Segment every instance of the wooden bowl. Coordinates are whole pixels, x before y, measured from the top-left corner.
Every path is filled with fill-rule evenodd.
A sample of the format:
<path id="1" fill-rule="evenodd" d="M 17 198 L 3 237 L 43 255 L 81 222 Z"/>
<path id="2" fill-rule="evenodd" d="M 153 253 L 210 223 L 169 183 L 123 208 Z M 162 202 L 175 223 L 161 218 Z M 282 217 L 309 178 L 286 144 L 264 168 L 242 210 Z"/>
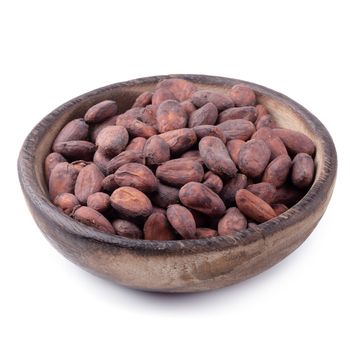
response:
<path id="1" fill-rule="evenodd" d="M 175 241 L 151 241 L 130 239 L 115 235 L 109 235 L 82 224 L 63 214 L 50 202 L 44 177 L 43 168 L 44 159 L 50 151 L 51 144 L 61 128 L 69 121 L 82 116 L 89 107 L 105 99 L 113 99 L 117 101 L 121 111 L 128 109 L 139 94 L 154 87 L 160 80 L 171 77 L 185 78 L 197 84 L 199 88 L 226 91 L 233 85 L 243 81 L 228 78 L 198 75 L 174 75 L 149 77 L 115 84 L 98 89 L 71 100 L 56 109 L 42 120 L 30 133 L 24 143 L 18 159 L 18 171 L 23 192 L 36 223 L 53 246 L 72 262 L 91 272 L 107 278 L 129 287 L 150 291 L 173 292 L 195 292 L 219 288 L 242 281 L 263 271 L 277 263 L 297 248 L 311 233 L 324 213 L 331 197 L 336 178 L 337 160 L 336 152 L 331 136 L 319 120 L 304 108 L 284 95 L 259 85 L 245 82 L 255 90 L 259 104 L 264 104 L 275 118 L 280 126 L 303 132 L 313 140 L 316 146 L 315 164 L 317 168 L 314 183 L 305 196 L 295 205 L 283 214 L 253 229 L 246 229 L 239 237 L 225 236 L 206 239 Z"/>

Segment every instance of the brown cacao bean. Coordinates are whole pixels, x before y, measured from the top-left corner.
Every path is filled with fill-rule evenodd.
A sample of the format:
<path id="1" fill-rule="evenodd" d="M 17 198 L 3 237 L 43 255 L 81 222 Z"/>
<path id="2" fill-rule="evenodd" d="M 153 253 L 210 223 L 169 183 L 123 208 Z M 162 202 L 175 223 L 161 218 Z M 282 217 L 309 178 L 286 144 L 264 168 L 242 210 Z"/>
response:
<path id="1" fill-rule="evenodd" d="M 48 182 L 50 177 L 52 171 L 57 164 L 59 163 L 66 162 L 66 160 L 61 154 L 56 152 L 51 152 L 45 159 L 45 163 L 44 167 L 45 177 Z"/>
<path id="2" fill-rule="evenodd" d="M 84 120 L 88 123 L 95 124 L 93 123 L 98 123 L 102 122 L 108 118 L 113 116 L 117 114 L 118 110 L 117 103 L 114 101 L 109 100 L 105 100 L 89 108 L 84 116 Z"/>
<path id="3" fill-rule="evenodd" d="M 213 103 L 209 102 L 198 109 L 191 114 L 189 119 L 188 122 L 189 127 L 192 128 L 196 126 L 205 125 L 213 125 L 215 124 L 218 117 L 218 111 L 216 107 Z"/>
<path id="4" fill-rule="evenodd" d="M 102 186 L 102 182 L 104 178 L 104 176 L 100 170 L 94 163 L 88 165 L 81 169 L 77 178 L 75 185 L 74 191 L 75 195 L 81 204 L 87 204 L 87 198 L 93 193 L 101 191 Z"/>
<path id="5" fill-rule="evenodd" d="M 276 214 L 270 205 L 257 196 L 245 189 L 242 189 L 236 192 L 236 202 L 239 209 L 243 214 L 257 222 L 262 223 L 275 217 Z"/>
<path id="6" fill-rule="evenodd" d="M 115 233 L 121 236 L 133 239 L 141 239 L 143 238 L 143 234 L 140 228 L 135 224 L 127 220 L 119 219 L 117 219 L 112 222 L 112 225 L 115 231 Z"/>
<path id="7" fill-rule="evenodd" d="M 161 208 L 166 208 L 170 205 L 179 203 L 179 189 L 173 187 L 167 186 L 161 183 L 160 182 L 156 191 L 150 195 L 152 202 L 157 206 Z"/>
<path id="8" fill-rule="evenodd" d="M 229 177 L 234 177 L 237 172 L 237 169 L 229 154 L 225 145 L 219 138 L 211 136 L 206 136 L 200 140 L 199 145 L 199 149 L 200 155 L 208 169 L 219 175 L 225 175 Z"/>
<path id="9" fill-rule="evenodd" d="M 274 135 L 280 137 L 283 142 L 289 151 L 293 154 L 302 153 L 306 153 L 312 156 L 315 152 L 315 146 L 312 140 L 306 135 L 296 131 L 287 129 L 273 129 Z"/>
<path id="10" fill-rule="evenodd" d="M 213 191 L 206 186 L 200 183 L 196 182 L 189 182 L 180 189 L 179 194 L 180 201 L 187 207 L 194 209 L 209 216 L 219 216 L 223 215 L 226 209 L 224 204 L 221 198 Z"/>
<path id="11" fill-rule="evenodd" d="M 72 213 L 73 218 L 89 226 L 91 226 L 97 229 L 98 230 L 108 233 L 113 234 L 115 233 L 113 226 L 111 224 L 102 214 L 95 210 L 91 208 L 84 206 L 82 206 L 78 208 Z"/>
<path id="12" fill-rule="evenodd" d="M 190 211 L 185 207 L 178 204 L 174 204 L 169 206 L 166 213 L 168 219 L 171 225 L 183 238 L 188 239 L 195 238 L 196 234 L 196 225 L 193 217 Z"/>
<path id="13" fill-rule="evenodd" d="M 238 231 L 245 230 L 247 227 L 247 221 L 245 217 L 240 211 L 237 207 L 232 207 L 228 209 L 227 210 L 225 214 L 220 220 L 218 224 L 218 234 L 221 236 L 232 234 Z"/>
<path id="14" fill-rule="evenodd" d="M 292 182 L 296 187 L 301 188 L 305 188 L 309 187 L 312 182 L 314 175 L 314 162 L 312 158 L 309 154 L 303 153 L 298 153 L 293 160 L 291 178 Z"/>
<path id="15" fill-rule="evenodd" d="M 236 140 L 232 140 L 227 143 L 227 149 L 231 158 L 234 162 L 236 164 L 238 164 L 239 154 L 241 148 L 245 143 L 246 142 L 238 139 Z"/>
<path id="16" fill-rule="evenodd" d="M 164 133 L 173 130 L 181 129 L 186 127 L 188 119 L 188 117 L 186 113 L 179 102 L 175 100 L 166 100 L 160 104 L 158 108 L 156 113 L 158 129 L 160 133 Z"/>
<path id="17" fill-rule="evenodd" d="M 60 208 L 65 214 L 70 215 L 80 204 L 77 198 L 71 193 L 60 193 L 54 200 L 54 204 Z"/>
<path id="18" fill-rule="evenodd" d="M 55 139 L 54 144 L 53 142 L 53 147 L 57 144 L 61 142 L 72 141 L 82 140 L 86 140 L 86 139 L 88 135 L 89 128 L 84 119 L 80 118 L 79 119 L 75 119 L 71 121 L 63 127 Z"/>
<path id="19" fill-rule="evenodd" d="M 276 189 L 274 185 L 270 183 L 266 182 L 262 182 L 258 183 L 249 185 L 246 189 L 254 194 L 269 204 L 273 203 L 276 193 Z"/>
<path id="20" fill-rule="evenodd" d="M 240 83 L 233 86 L 230 91 L 230 96 L 236 106 L 240 107 L 245 106 L 250 106 L 255 105 L 256 101 L 256 97 L 254 92 L 250 87 L 245 84 Z"/>
<path id="21" fill-rule="evenodd" d="M 97 211 L 102 213 L 104 212 L 109 208 L 110 204 L 110 197 L 108 194 L 101 192 L 96 192 L 88 196 L 87 201 L 87 206 Z"/>
<path id="22" fill-rule="evenodd" d="M 203 184 L 205 185 L 215 192 L 215 193 L 219 194 L 223 188 L 223 182 L 220 177 L 211 171 L 209 171 L 204 175 Z"/>
<path id="23" fill-rule="evenodd" d="M 228 207 L 233 205 L 235 201 L 235 196 L 237 191 L 246 187 L 247 185 L 247 176 L 243 174 L 238 173 L 236 176 L 225 183 L 223 188 L 221 192 L 220 191 L 220 196 L 224 202 Z"/>
<path id="24" fill-rule="evenodd" d="M 55 166 L 55 167 L 52 171 L 49 180 L 49 193 L 52 200 L 56 199 L 56 196 L 62 193 L 73 193 L 76 180 L 78 176 L 79 171 L 74 168 L 74 166 L 66 162 L 61 162 Z"/>
<path id="25" fill-rule="evenodd" d="M 245 119 L 252 122 L 253 123 L 256 121 L 257 117 L 257 112 L 255 107 L 251 106 L 246 106 L 242 107 L 232 107 L 225 110 L 221 112 L 219 116 L 218 123 L 220 123 L 224 122 L 228 120 L 243 119 Z"/>
<path id="26" fill-rule="evenodd" d="M 234 106 L 234 103 L 230 97 L 221 93 L 207 90 L 200 90 L 194 93 L 193 92 L 192 98 L 191 100 L 194 105 L 200 108 L 201 107 L 210 102 L 214 104 L 219 111 L 229 108 Z"/>
<path id="27" fill-rule="evenodd" d="M 219 124 L 216 126 L 223 132 L 225 136 L 227 141 L 229 141 L 235 139 L 240 139 L 244 141 L 248 140 L 256 130 L 253 123 L 247 120 L 243 119 L 239 119 L 235 120 L 229 120 Z"/>
<path id="28" fill-rule="evenodd" d="M 106 171 L 107 169 L 107 174 L 112 174 L 122 166 L 129 163 L 134 163 L 145 164 L 145 159 L 142 153 L 133 151 L 123 151 L 116 156 L 111 159 L 107 164 Z"/>
<path id="29" fill-rule="evenodd" d="M 201 125 L 193 128 L 194 131 L 198 139 L 200 139 L 206 136 L 212 136 L 217 137 L 223 141 L 223 143 L 226 143 L 226 138 L 222 130 L 220 130 L 217 126 L 211 125 Z"/>
<path id="30" fill-rule="evenodd" d="M 161 81 L 157 84 L 156 89 L 161 88 L 165 88 L 169 90 L 174 94 L 175 98 L 179 101 L 184 101 L 189 99 L 196 90 L 197 92 L 197 87 L 191 82 L 187 80 L 176 78 L 169 78 L 171 79 L 166 79 Z"/>
<path id="31" fill-rule="evenodd" d="M 158 186 L 158 181 L 151 170 L 147 167 L 141 164 L 137 163 L 129 163 L 120 167 L 114 174 L 114 179 L 118 186 L 122 187 L 127 186 L 133 187 L 143 192 L 152 192 L 157 190 Z"/>
<path id="32" fill-rule="evenodd" d="M 150 137 L 145 144 L 144 149 L 143 151 L 146 163 L 149 166 L 158 165 L 163 163 L 169 160 L 170 158 L 170 148 L 168 144 L 167 144 L 165 140 L 157 135 Z"/>
<path id="33" fill-rule="evenodd" d="M 171 226 L 165 214 L 160 212 L 153 212 L 147 219 L 144 225 L 144 239 L 149 240 L 175 240 L 175 235 Z"/>
<path id="34" fill-rule="evenodd" d="M 78 140 L 80 141 L 70 141 L 60 142 L 56 144 L 53 148 L 54 151 L 60 153 L 65 157 L 71 160 L 88 160 L 86 161 L 92 160 L 96 147 L 94 144 L 88 141 Z"/>
<path id="35" fill-rule="evenodd" d="M 197 139 L 195 132 L 191 129 L 187 128 L 181 128 L 183 129 L 174 130 L 163 133 L 158 136 L 164 139 L 169 146 L 172 154 L 180 154 L 186 151 L 192 147 L 196 143 Z"/>
<path id="36" fill-rule="evenodd" d="M 266 167 L 262 180 L 264 182 L 268 182 L 274 185 L 276 188 L 282 186 L 285 182 L 287 178 L 292 164 L 291 160 L 288 155 L 282 155 L 277 157 Z"/>
<path id="37" fill-rule="evenodd" d="M 137 107 L 144 107 L 148 105 L 152 102 L 152 98 L 153 94 L 151 91 L 145 91 L 136 98 L 134 103 L 132 107 L 132 108 Z"/>
<path id="38" fill-rule="evenodd" d="M 204 175 L 204 171 L 202 166 L 199 162 L 184 158 L 170 160 L 164 163 L 158 167 L 156 171 L 156 175 L 160 180 L 169 185 L 176 187 L 180 187 L 187 183 L 192 181 L 201 182 Z"/>
<path id="39" fill-rule="evenodd" d="M 152 104 L 154 105 L 158 105 L 167 100 L 176 100 L 176 99 L 173 93 L 169 90 L 165 88 L 158 88 L 154 93 L 152 99 Z"/>
<path id="40" fill-rule="evenodd" d="M 110 198 L 112 207 L 121 215 L 125 217 L 138 219 L 139 218 L 145 218 L 149 216 L 152 212 L 152 206 L 151 202 L 147 196 L 143 193 L 135 188 L 126 186 L 117 189 L 113 192 Z"/>
<path id="41" fill-rule="evenodd" d="M 103 128 L 97 136 L 96 140 L 96 144 L 99 150 L 107 156 L 109 157 L 113 157 L 117 155 L 123 151 L 128 143 L 129 137 L 127 130 L 122 126 L 108 126 Z"/>
<path id="42" fill-rule="evenodd" d="M 269 161 L 271 155 L 271 151 L 264 141 L 259 139 L 255 139 L 247 142 L 241 147 L 238 158 L 238 165 L 241 172 L 250 177 L 256 178 L 261 175 L 264 171 Z"/>
<path id="43" fill-rule="evenodd" d="M 134 137 L 136 138 L 132 139 L 128 145 L 125 150 L 128 151 L 134 151 L 142 154 L 143 153 L 143 149 L 146 142 L 147 141 L 146 138 L 140 137 Z"/>

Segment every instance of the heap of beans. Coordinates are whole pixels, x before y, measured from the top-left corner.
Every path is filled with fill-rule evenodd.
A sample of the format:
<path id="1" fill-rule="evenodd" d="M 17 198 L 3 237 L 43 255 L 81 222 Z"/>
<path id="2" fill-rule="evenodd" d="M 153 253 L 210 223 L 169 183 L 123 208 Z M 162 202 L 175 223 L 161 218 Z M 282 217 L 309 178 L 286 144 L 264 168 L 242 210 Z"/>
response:
<path id="1" fill-rule="evenodd" d="M 154 240 L 194 239 L 232 234 L 276 217 L 300 200 L 310 186 L 314 176 L 314 160 L 315 146 L 309 137 L 299 132 L 278 127 L 275 120 L 264 105 L 256 104 L 255 92 L 245 84 L 236 84 L 225 93 L 214 90 L 200 90 L 192 82 L 181 79 L 166 79 L 157 84 L 154 91 L 147 91 L 138 96 L 130 109 L 118 115 L 117 101 L 105 100 L 89 108 L 83 117 L 72 120 L 59 132 L 45 161 L 45 172 L 51 199 L 62 211 L 77 220 L 105 232 L 131 238 Z"/>

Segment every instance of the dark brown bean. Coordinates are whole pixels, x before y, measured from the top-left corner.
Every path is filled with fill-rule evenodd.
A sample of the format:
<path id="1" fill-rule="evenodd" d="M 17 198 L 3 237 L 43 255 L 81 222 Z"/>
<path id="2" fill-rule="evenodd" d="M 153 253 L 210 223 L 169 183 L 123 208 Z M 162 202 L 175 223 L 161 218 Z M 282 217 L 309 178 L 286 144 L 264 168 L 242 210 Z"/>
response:
<path id="1" fill-rule="evenodd" d="M 92 142 L 86 141 L 81 140 L 79 141 L 72 141 L 60 142 L 54 145 L 53 150 L 56 152 L 60 153 L 65 157 L 71 160 L 88 160 L 86 161 L 92 160 L 96 147 Z"/>
<path id="2" fill-rule="evenodd" d="M 124 217 L 135 218 L 135 219 L 148 217 L 152 212 L 152 203 L 145 194 L 135 188 L 126 186 L 125 187 L 121 187 L 115 190 L 110 197 L 112 206 L 118 213 Z"/>
<path id="3" fill-rule="evenodd" d="M 187 128 L 182 129 L 174 130 L 163 133 L 158 136 L 164 139 L 169 146 L 172 154 L 180 154 L 188 150 L 196 143 L 197 139 L 195 132 L 191 129 Z"/>
<path id="4" fill-rule="evenodd" d="M 170 148 L 168 144 L 167 144 L 165 140 L 157 135 L 155 135 L 148 139 L 144 147 L 144 151 L 143 151 L 146 163 L 149 166 L 162 164 L 170 159 Z"/>
<path id="5" fill-rule="evenodd" d="M 222 191 L 223 187 L 223 183 L 220 177 L 211 171 L 209 171 L 204 175 L 203 184 L 205 185 L 215 192 L 219 194 Z"/>
<path id="6" fill-rule="evenodd" d="M 248 85 L 241 83 L 240 83 L 233 86 L 230 91 L 230 96 L 236 106 L 240 107 L 243 106 L 248 106 L 255 105 L 256 101 L 256 97 L 254 91 Z"/>
<path id="7" fill-rule="evenodd" d="M 181 105 L 189 117 L 196 109 L 196 108 L 190 100 L 186 100 L 182 102 L 181 101 Z"/>
<path id="8" fill-rule="evenodd" d="M 268 163 L 270 158 L 271 152 L 269 148 L 263 140 L 258 139 L 254 139 L 247 142 L 241 147 L 238 158 L 238 165 L 241 172 L 250 177 L 255 178 L 261 175 L 264 171 Z"/>
<path id="9" fill-rule="evenodd" d="M 266 182 L 262 182 L 258 183 L 249 185 L 246 189 L 254 194 L 266 202 L 270 204 L 274 202 L 274 199 L 276 194 L 276 190 L 275 186 L 270 183 Z"/>
<path id="10" fill-rule="evenodd" d="M 225 122 L 218 124 L 217 127 L 221 130 L 222 130 L 225 136 L 227 141 L 228 141 L 236 139 L 240 139 L 244 141 L 248 140 L 256 130 L 254 126 L 254 124 L 247 120 L 243 119 L 238 119 L 236 120 L 229 120 Z"/>
<path id="11" fill-rule="evenodd" d="M 143 192 L 152 192 L 157 190 L 158 186 L 158 181 L 151 170 L 147 167 L 141 164 L 137 163 L 129 163 L 120 167 L 114 174 L 114 180 L 120 187 L 127 186 L 133 187 Z"/>
<path id="12" fill-rule="evenodd" d="M 116 156 L 111 159 L 107 164 L 107 174 L 112 174 L 122 166 L 129 163 L 134 163 L 145 164 L 145 159 L 143 155 L 143 153 L 132 151 L 123 151 Z"/>
<path id="13" fill-rule="evenodd" d="M 107 119 L 101 123 L 95 124 L 90 125 L 89 132 L 91 141 L 94 143 L 96 143 L 96 139 L 101 130 L 108 126 L 114 126 L 118 117 L 119 116 L 115 115 Z"/>
<path id="14" fill-rule="evenodd" d="M 266 167 L 262 180 L 264 182 L 268 182 L 274 185 L 276 188 L 282 186 L 285 182 L 287 178 L 292 164 L 291 160 L 288 155 L 282 155 L 277 157 Z"/>
<path id="15" fill-rule="evenodd" d="M 110 197 L 108 194 L 101 192 L 96 192 L 88 196 L 87 201 L 87 206 L 99 212 L 104 212 L 109 208 L 110 204 Z"/>
<path id="16" fill-rule="evenodd" d="M 108 126 L 103 129 L 100 132 L 97 136 L 96 140 L 96 144 L 99 150 L 104 154 L 109 157 L 113 157 L 117 155 L 122 152 L 125 148 L 129 141 L 129 136 L 127 130 L 122 126 Z"/>
<path id="17" fill-rule="evenodd" d="M 173 93 L 169 90 L 165 88 L 158 88 L 154 93 L 152 99 L 152 104 L 154 105 L 158 105 L 167 100 L 176 100 L 176 99 Z"/>
<path id="18" fill-rule="evenodd" d="M 73 193 L 76 180 L 78 176 L 79 171 L 70 164 L 66 162 L 61 162 L 55 166 L 51 173 L 49 180 L 49 193 L 52 200 L 56 199 L 56 196 L 62 193 Z"/>
<path id="19" fill-rule="evenodd" d="M 199 149 L 200 155 L 208 169 L 212 171 L 220 176 L 225 175 L 229 177 L 233 177 L 237 173 L 237 169 L 229 154 L 225 145 L 219 138 L 211 136 L 206 136 L 200 140 L 199 145 Z"/>
<path id="20" fill-rule="evenodd" d="M 152 102 L 152 98 L 153 94 L 151 91 L 145 91 L 136 98 L 134 103 L 132 107 L 132 108 L 137 107 L 144 107 L 148 105 Z"/>
<path id="21" fill-rule="evenodd" d="M 312 158 L 309 154 L 303 153 L 298 153 L 293 160 L 291 176 L 292 183 L 299 188 L 305 188 L 309 187 L 312 182 L 314 175 L 314 162 Z"/>
<path id="22" fill-rule="evenodd" d="M 87 202 L 87 198 L 93 193 L 101 191 L 102 187 L 102 183 L 104 176 L 100 170 L 94 163 L 88 165 L 81 169 L 77 178 L 75 185 L 74 192 L 80 203 L 85 205 Z"/>
<path id="23" fill-rule="evenodd" d="M 161 183 L 160 182 L 156 191 L 150 195 L 150 197 L 153 203 L 157 206 L 161 208 L 166 208 L 170 205 L 179 203 L 179 195 L 178 197 L 179 190 L 180 189 L 168 186 L 167 186 Z"/>
<path id="24" fill-rule="evenodd" d="M 189 159 L 196 161 L 197 161 L 202 165 L 204 165 L 203 159 L 201 158 L 198 150 L 191 150 L 182 154 L 180 158 L 184 158 Z"/>
<path id="25" fill-rule="evenodd" d="M 192 99 L 191 99 L 193 104 L 198 107 L 201 107 L 210 102 L 214 104 L 219 111 L 229 108 L 234 106 L 232 99 L 228 96 L 221 93 L 207 90 L 199 90 L 192 95 Z"/>
<path id="26" fill-rule="evenodd" d="M 174 94 L 175 98 L 179 101 L 183 101 L 188 100 L 197 89 L 197 87 L 191 82 L 187 80 L 176 78 L 169 78 L 171 79 L 166 79 L 161 81 L 156 85 L 156 89 L 161 88 L 165 88 L 169 90 Z"/>
<path id="27" fill-rule="evenodd" d="M 239 153 L 241 148 L 245 143 L 246 142 L 238 139 L 236 140 L 232 140 L 228 142 L 226 146 L 228 151 L 231 158 L 234 162 L 236 164 L 238 164 Z"/>
<path id="28" fill-rule="evenodd" d="M 171 226 L 165 214 L 161 212 L 154 212 L 149 216 L 144 225 L 144 239 L 149 240 L 175 240 L 175 235 Z"/>
<path id="29" fill-rule="evenodd" d="M 204 171 L 202 166 L 199 162 L 184 158 L 174 159 L 166 162 L 159 166 L 156 171 L 156 175 L 160 180 L 169 185 L 176 187 L 180 187 L 187 183 L 192 181 L 201 182 L 204 175 Z"/>
<path id="30" fill-rule="evenodd" d="M 78 207 L 80 204 L 77 198 L 71 193 L 60 193 L 54 200 L 54 204 L 59 207 L 62 211 L 68 215 L 70 215 L 76 207 Z"/>
<path id="31" fill-rule="evenodd" d="M 226 143 L 226 138 L 223 131 L 218 128 L 217 126 L 211 125 L 201 125 L 193 128 L 194 131 L 198 139 L 202 139 L 204 137 L 208 136 L 212 136 L 217 137 L 223 141 L 223 143 Z"/>
<path id="32" fill-rule="evenodd" d="M 132 139 L 128 145 L 125 150 L 128 151 L 134 151 L 142 154 L 143 153 L 143 149 L 146 142 L 147 141 L 146 138 L 140 137 L 134 137 L 136 138 Z"/>
<path id="33" fill-rule="evenodd" d="M 242 189 L 236 192 L 236 202 L 239 209 L 243 214 L 257 222 L 262 223 L 271 219 L 275 217 L 276 214 L 270 205 L 257 196 L 245 189 Z"/>
<path id="34" fill-rule="evenodd" d="M 45 163 L 44 167 L 45 177 L 48 183 L 52 171 L 57 164 L 64 162 L 66 162 L 66 160 L 60 153 L 54 152 L 52 153 L 50 153 L 45 159 Z"/>
<path id="35" fill-rule="evenodd" d="M 224 204 L 221 198 L 213 191 L 206 186 L 200 183 L 196 182 L 189 182 L 180 189 L 179 196 L 180 200 L 186 207 L 194 209 L 200 212 L 210 216 L 219 216 L 223 215 L 226 209 Z"/>
<path id="36" fill-rule="evenodd" d="M 80 118 L 79 119 L 75 119 L 71 121 L 64 126 L 56 137 L 54 143 L 53 142 L 53 147 L 57 144 L 61 142 L 72 141 L 82 140 L 86 140 L 88 135 L 89 128 L 84 119 Z"/>
<path id="37" fill-rule="evenodd" d="M 94 165 L 95 163 L 104 175 L 107 175 L 108 173 L 107 167 L 111 159 L 111 158 L 107 156 L 98 149 L 95 151 L 93 158 Z"/>
<path id="38" fill-rule="evenodd" d="M 102 190 L 107 193 L 111 193 L 116 189 L 119 187 L 115 181 L 114 176 L 114 174 L 112 174 L 105 177 L 102 182 Z"/>
<path id="39" fill-rule="evenodd" d="M 164 133 L 173 130 L 184 128 L 187 126 L 188 117 L 186 113 L 179 102 L 175 100 L 166 100 L 160 104 L 157 110 L 156 117 L 157 117 L 158 129 L 160 133 Z"/>
<path id="40" fill-rule="evenodd" d="M 196 225 L 193 217 L 190 211 L 185 207 L 178 204 L 174 204 L 169 206 L 166 213 L 168 219 L 171 225 L 183 238 L 188 239 L 195 238 L 196 234 Z"/>
<path id="41" fill-rule="evenodd" d="M 234 204 L 235 200 L 235 196 L 237 191 L 246 187 L 247 185 L 247 176 L 243 174 L 238 173 L 235 177 L 231 179 L 226 183 L 225 183 L 223 188 L 221 192 L 220 191 L 220 196 L 226 205 L 227 206 L 231 206 Z"/>
<path id="42" fill-rule="evenodd" d="M 112 222 L 112 225 L 116 233 L 117 234 L 121 236 L 133 239 L 142 239 L 143 237 L 143 233 L 139 227 L 137 225 L 130 221 L 122 219 L 117 219 Z"/>
<path id="43" fill-rule="evenodd" d="M 213 125 L 215 124 L 218 117 L 218 110 L 214 104 L 210 102 L 209 102 L 198 109 L 191 114 L 188 123 L 189 127 L 192 128 L 196 126 L 205 125 Z"/>
<path id="44" fill-rule="evenodd" d="M 157 130 L 153 127 L 145 123 L 133 116 L 125 113 L 124 115 L 121 115 L 117 117 L 116 124 L 117 126 L 121 126 L 125 127 L 129 134 L 133 137 L 139 137 L 148 138 L 152 136 L 157 134 Z"/>
<path id="45" fill-rule="evenodd" d="M 117 105 L 115 101 L 107 100 L 105 100 L 89 108 L 84 116 L 84 120 L 88 123 L 95 124 L 93 123 L 98 123 L 102 122 L 108 118 L 113 116 L 117 114 L 118 110 L 118 109 Z"/>
<path id="46" fill-rule="evenodd" d="M 221 112 L 219 116 L 218 123 L 220 123 L 224 122 L 228 120 L 243 119 L 245 119 L 252 122 L 253 123 L 256 121 L 257 117 L 257 112 L 255 107 L 251 106 L 246 106 L 242 107 L 232 107 L 225 110 Z"/>
<path id="47" fill-rule="evenodd" d="M 306 135 L 299 132 L 293 130 L 281 129 L 273 129 L 274 135 L 280 137 L 289 151 L 293 154 L 302 153 L 306 153 L 312 156 L 315 152 L 315 146 L 312 140 Z"/>
<path id="48" fill-rule="evenodd" d="M 114 229 L 110 222 L 100 213 L 93 209 L 85 206 L 82 206 L 78 208 L 73 212 L 73 218 L 89 226 L 91 226 L 97 229 L 98 230 L 108 233 L 113 234 L 115 233 Z"/>
<path id="49" fill-rule="evenodd" d="M 247 221 L 245 217 L 240 211 L 237 207 L 232 207 L 228 209 L 227 210 L 225 214 L 220 220 L 218 224 L 218 234 L 221 236 L 232 234 L 238 231 L 245 230 L 247 227 Z"/>

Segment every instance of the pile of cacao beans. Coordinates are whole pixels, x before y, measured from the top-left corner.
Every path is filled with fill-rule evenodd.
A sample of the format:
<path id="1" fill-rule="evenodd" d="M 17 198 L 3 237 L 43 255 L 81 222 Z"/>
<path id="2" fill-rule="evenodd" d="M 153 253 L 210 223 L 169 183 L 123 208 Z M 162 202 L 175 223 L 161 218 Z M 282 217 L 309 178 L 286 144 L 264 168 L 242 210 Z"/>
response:
<path id="1" fill-rule="evenodd" d="M 181 79 L 171 78 L 159 82 L 153 91 L 146 91 L 137 97 L 130 109 L 119 114 L 117 101 L 105 100 L 90 107 L 83 116 L 78 116 L 63 127 L 53 142 L 52 151 L 46 158 L 44 167 L 50 198 L 64 213 L 83 223 L 110 234 L 115 234 L 130 238 L 153 240 L 166 240 L 208 238 L 236 233 L 280 215 L 302 198 L 312 183 L 315 169 L 314 163 L 315 145 L 309 137 L 299 132 L 278 127 L 276 121 L 265 106 L 257 103 L 256 93 L 246 84 L 236 84 L 223 93 L 214 88 L 210 90 L 201 90 L 192 82 Z"/>

